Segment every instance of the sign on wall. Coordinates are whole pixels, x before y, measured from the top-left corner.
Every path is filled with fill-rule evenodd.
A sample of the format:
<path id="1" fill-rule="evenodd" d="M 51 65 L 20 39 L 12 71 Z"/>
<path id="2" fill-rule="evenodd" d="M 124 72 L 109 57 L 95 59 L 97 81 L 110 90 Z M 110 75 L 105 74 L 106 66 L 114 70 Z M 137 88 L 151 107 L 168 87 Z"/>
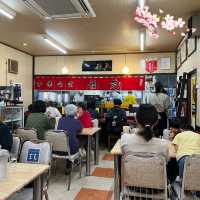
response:
<path id="1" fill-rule="evenodd" d="M 97 76 L 99 77 L 93 76 L 35 76 L 34 83 L 34 89 L 37 90 L 144 90 L 145 88 L 145 77 L 143 76 Z"/>
<path id="2" fill-rule="evenodd" d="M 146 61 L 146 71 L 150 73 L 152 73 L 156 71 L 157 71 L 158 67 L 158 65 L 157 60 L 150 60 Z"/>

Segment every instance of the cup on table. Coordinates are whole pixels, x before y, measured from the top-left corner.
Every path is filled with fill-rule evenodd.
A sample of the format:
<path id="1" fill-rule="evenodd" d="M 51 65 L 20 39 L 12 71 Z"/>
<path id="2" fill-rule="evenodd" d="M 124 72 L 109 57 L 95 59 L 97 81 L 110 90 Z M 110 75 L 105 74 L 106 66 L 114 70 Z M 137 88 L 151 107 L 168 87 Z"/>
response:
<path id="1" fill-rule="evenodd" d="M 7 150 L 0 150 L 0 180 L 4 180 L 7 176 L 7 166 L 8 162 L 9 154 Z"/>
<path id="2" fill-rule="evenodd" d="M 130 133 L 130 126 L 123 126 L 123 133 Z"/>

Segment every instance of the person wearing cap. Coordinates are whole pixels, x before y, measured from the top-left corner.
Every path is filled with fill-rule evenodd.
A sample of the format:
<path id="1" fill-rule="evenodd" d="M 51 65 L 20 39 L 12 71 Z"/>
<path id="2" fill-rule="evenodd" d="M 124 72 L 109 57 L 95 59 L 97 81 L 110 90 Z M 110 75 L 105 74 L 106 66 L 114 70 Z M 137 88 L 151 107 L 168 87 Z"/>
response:
<path id="1" fill-rule="evenodd" d="M 57 129 L 60 130 L 65 130 L 69 135 L 69 142 L 70 150 L 71 154 L 77 153 L 79 149 L 79 141 L 77 137 L 77 136 L 81 131 L 83 127 L 82 126 L 81 122 L 77 119 L 75 119 L 75 118 L 77 111 L 77 106 L 76 106 L 73 104 L 68 104 L 65 108 L 65 117 L 60 118 Z"/>
<path id="2" fill-rule="evenodd" d="M 108 112 L 106 116 L 107 128 L 108 133 L 111 134 L 112 132 L 112 134 L 120 136 L 122 131 L 123 131 L 123 125 L 125 124 L 126 120 L 126 112 L 122 109 L 120 107 L 122 103 L 123 102 L 119 99 L 114 99 L 114 108 L 113 108 Z"/>

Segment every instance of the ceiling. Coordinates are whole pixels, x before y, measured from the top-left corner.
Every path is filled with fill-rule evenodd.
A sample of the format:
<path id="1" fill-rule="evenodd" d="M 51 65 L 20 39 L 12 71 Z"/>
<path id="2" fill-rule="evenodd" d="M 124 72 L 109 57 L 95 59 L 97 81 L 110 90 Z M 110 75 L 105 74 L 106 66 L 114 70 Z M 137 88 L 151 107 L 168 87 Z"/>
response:
<path id="1" fill-rule="evenodd" d="M 116 53 L 122 53 L 137 52 L 140 50 L 139 39 L 139 31 L 140 27 L 133 19 L 135 9 L 137 5 L 137 0 L 90 0 L 90 3 L 94 10 L 97 16 L 96 18 L 71 19 L 58 21 L 44 21 L 28 9 L 21 0 L 1 0 L 17 12 L 17 16 L 14 20 L 10 20 L 0 15 L 0 41 L 14 47 L 33 55 L 59 55 L 59 52 L 45 43 L 41 35 L 46 33 L 55 39 L 68 49 L 69 54 L 93 54 Z M 185 19 L 197 12 L 200 11 L 200 1 L 196 0 L 147 0 L 147 3 L 153 12 L 158 13 L 159 8 L 172 15 L 179 17 L 184 17 Z M 175 51 L 176 48 L 181 39 L 180 35 L 174 36 L 170 33 L 166 31 L 159 30 L 160 35 L 159 39 L 146 38 L 145 49 L 146 52 L 152 52 Z M 26 42 L 29 45 L 25 47 L 21 43 Z"/>

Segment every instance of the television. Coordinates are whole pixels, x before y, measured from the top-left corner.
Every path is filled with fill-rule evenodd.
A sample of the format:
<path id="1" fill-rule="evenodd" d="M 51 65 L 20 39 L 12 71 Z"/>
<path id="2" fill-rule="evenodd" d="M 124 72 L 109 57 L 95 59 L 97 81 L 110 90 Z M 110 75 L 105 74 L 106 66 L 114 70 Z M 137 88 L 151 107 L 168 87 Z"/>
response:
<path id="1" fill-rule="evenodd" d="M 112 71 L 112 60 L 99 60 L 95 61 L 83 61 L 82 66 L 82 71 Z"/>

